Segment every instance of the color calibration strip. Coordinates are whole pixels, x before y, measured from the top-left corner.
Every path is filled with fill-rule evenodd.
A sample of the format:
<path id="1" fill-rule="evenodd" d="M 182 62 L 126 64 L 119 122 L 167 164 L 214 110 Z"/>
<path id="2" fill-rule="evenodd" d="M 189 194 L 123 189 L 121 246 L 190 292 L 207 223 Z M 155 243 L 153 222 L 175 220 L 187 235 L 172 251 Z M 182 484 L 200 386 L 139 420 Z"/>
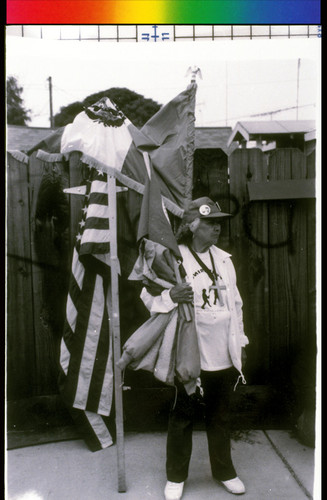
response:
<path id="1" fill-rule="evenodd" d="M 7 24 L 127 24 L 131 23 L 144 24 L 176 24 L 180 23 L 249 24 L 321 24 L 321 0 L 7 0 Z"/>

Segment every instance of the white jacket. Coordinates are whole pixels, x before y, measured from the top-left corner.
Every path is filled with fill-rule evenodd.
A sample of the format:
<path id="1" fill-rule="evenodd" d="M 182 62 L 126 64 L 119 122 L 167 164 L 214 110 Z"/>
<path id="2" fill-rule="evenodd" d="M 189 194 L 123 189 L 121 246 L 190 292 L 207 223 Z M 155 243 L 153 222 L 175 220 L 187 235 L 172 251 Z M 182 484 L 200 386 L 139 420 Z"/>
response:
<path id="1" fill-rule="evenodd" d="M 226 286 L 226 302 L 231 315 L 230 328 L 228 339 L 229 344 L 228 346 L 231 359 L 234 366 L 239 372 L 243 382 L 245 381 L 242 371 L 242 362 L 241 355 L 242 347 L 244 347 L 250 342 L 244 332 L 242 308 L 243 303 L 236 284 L 236 273 L 231 259 L 231 255 L 215 246 L 211 246 L 210 250 L 217 268 Z M 161 295 L 154 297 L 149 294 L 144 287 L 141 294 L 141 298 L 152 314 L 159 312 L 168 312 L 178 305 L 171 300 L 168 290 L 164 290 Z M 181 244 L 179 247 L 183 260 L 183 265 L 187 274 L 186 280 L 194 287 L 192 272 L 190 265 L 192 256 L 187 246 Z M 195 312 L 195 323 L 196 321 L 196 310 Z"/>

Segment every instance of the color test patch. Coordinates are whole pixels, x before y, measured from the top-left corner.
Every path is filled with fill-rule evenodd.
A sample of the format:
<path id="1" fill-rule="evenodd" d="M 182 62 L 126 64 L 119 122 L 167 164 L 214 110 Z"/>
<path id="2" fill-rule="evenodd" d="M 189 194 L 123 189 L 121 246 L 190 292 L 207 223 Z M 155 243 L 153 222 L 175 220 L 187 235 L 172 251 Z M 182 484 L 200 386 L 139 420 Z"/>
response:
<path id="1" fill-rule="evenodd" d="M 249 24 L 321 24 L 320 0 L 159 0 L 7 0 L 7 24 L 27 23 L 46 24 L 61 24 L 65 23 L 80 24 L 138 23 L 143 24 L 180 23 Z"/>

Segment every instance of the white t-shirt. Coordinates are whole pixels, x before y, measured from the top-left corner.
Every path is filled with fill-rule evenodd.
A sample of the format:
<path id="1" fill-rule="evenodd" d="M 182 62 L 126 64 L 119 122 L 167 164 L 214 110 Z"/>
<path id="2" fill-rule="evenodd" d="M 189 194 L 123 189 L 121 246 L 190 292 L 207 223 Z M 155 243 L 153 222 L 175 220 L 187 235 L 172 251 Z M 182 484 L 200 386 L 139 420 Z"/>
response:
<path id="1" fill-rule="evenodd" d="M 214 285 L 212 280 L 195 259 L 193 255 L 189 254 L 187 265 L 188 273 L 192 272 L 192 278 L 194 290 L 194 297 L 195 317 L 201 361 L 201 369 L 208 371 L 213 371 L 225 369 L 232 366 L 232 362 L 230 356 L 228 347 L 229 325 L 231 316 L 226 304 L 226 288 L 217 268 L 217 264 L 215 262 L 215 269 L 218 275 L 218 281 L 222 292 L 223 306 L 219 302 L 218 295 L 216 291 L 210 288 Z M 212 271 L 212 266 L 209 251 L 197 254 L 207 267 Z"/>

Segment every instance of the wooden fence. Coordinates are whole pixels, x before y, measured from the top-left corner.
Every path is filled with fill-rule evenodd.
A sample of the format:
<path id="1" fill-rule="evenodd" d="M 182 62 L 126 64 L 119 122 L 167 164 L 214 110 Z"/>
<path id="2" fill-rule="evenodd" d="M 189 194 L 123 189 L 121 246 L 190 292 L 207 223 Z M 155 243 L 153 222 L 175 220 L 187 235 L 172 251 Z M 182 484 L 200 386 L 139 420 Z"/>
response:
<path id="1" fill-rule="evenodd" d="M 232 254 L 237 273 L 239 289 L 243 298 L 245 330 L 250 340 L 247 365 L 245 370 L 249 391 L 255 387 L 270 387 L 287 394 L 300 395 L 301 404 L 314 393 L 315 355 L 315 203 L 313 198 L 281 199 L 254 201 L 249 200 L 248 183 L 252 183 L 315 178 L 314 152 L 308 156 L 296 149 L 277 149 L 268 155 L 257 149 L 237 149 L 228 158 L 222 150 L 197 150 L 195 156 L 193 197 L 208 195 L 219 201 L 223 211 L 230 211 L 234 216 L 224 227 L 220 246 Z M 78 155 L 71 157 L 69 168 L 66 163 L 47 163 L 37 159 L 34 152 L 27 163 L 17 160 L 8 152 L 7 172 L 7 401 L 15 401 L 58 394 L 57 384 L 60 337 L 63 325 L 71 255 L 80 215 L 82 197 L 69 197 L 62 192 L 65 187 L 80 185 L 83 180 Z M 133 330 L 146 319 L 145 308 L 138 299 L 139 288 L 123 278 L 121 282 L 122 320 L 122 341 L 126 340 Z M 134 383 L 135 391 L 152 387 L 158 399 L 163 389 L 142 373 L 127 374 L 127 384 Z M 128 404 L 133 402 L 133 395 L 126 394 L 126 414 L 137 420 L 136 414 Z M 130 258 L 134 258 L 133 250 L 127 248 Z"/>
<path id="2" fill-rule="evenodd" d="M 302 358 L 302 354 L 310 349 L 310 355 L 314 358 L 315 342 L 315 202 L 310 193 L 304 198 L 285 198 L 282 182 L 280 197 L 274 195 L 271 200 L 250 202 L 248 184 L 266 182 L 281 181 L 315 179 L 314 152 L 307 156 L 297 149 L 277 149 L 268 156 L 259 149 L 237 149 L 228 157 L 214 153 L 214 161 L 210 161 L 209 150 L 195 154 L 195 181 L 194 190 L 197 196 L 207 194 L 220 202 L 222 210 L 235 214 L 222 236 L 221 246 L 232 254 L 238 278 L 238 284 L 244 303 L 244 317 L 245 329 L 251 341 L 249 348 L 248 380 L 257 384 L 279 382 L 282 375 L 287 381 Z"/>

